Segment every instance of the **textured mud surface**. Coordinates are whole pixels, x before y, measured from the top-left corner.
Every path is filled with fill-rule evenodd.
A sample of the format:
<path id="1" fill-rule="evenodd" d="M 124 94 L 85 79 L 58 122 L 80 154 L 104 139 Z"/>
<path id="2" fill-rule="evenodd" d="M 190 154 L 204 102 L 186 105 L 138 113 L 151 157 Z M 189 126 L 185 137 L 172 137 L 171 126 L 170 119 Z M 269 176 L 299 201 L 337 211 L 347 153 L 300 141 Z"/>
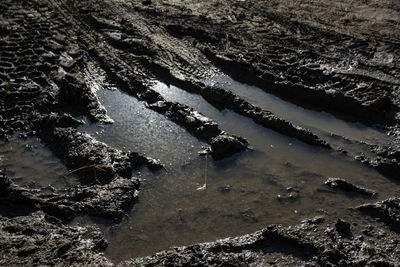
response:
<path id="1" fill-rule="evenodd" d="M 102 250 L 108 245 L 102 238 L 101 233 L 95 228 L 72 227 L 62 226 L 56 219 L 49 217 L 42 212 L 36 212 L 28 216 L 23 216 L 12 218 L 1 217 L 0 222 L 1 243 L 2 251 L 0 258 L 0 263 L 4 266 L 12 266 L 65 265 L 85 266 L 92 265 L 97 265 L 106 266 L 111 263 L 98 252 Z"/>
<path id="2" fill-rule="evenodd" d="M 75 217 L 88 215 L 106 218 L 114 225 L 123 220 L 135 204 L 140 188 L 139 169 L 164 172 L 166 163 L 157 160 L 157 152 L 150 156 L 99 141 L 97 133 L 89 134 L 79 130 L 84 122 L 104 125 L 113 123 L 95 91 L 111 85 L 143 104 L 145 108 L 186 131 L 193 139 L 204 145 L 202 153 L 211 155 L 210 160 L 223 162 L 248 152 L 259 144 L 240 131 L 218 117 L 208 116 L 192 104 L 170 99 L 155 88 L 159 82 L 196 96 L 219 111 L 229 111 L 230 117 L 253 121 L 260 129 L 270 131 L 308 147 L 360 162 L 367 168 L 378 172 L 397 188 L 400 177 L 400 49 L 400 5 L 395 1 L 335 1 L 243 1 L 150 1 L 2 0 L 0 7 L 0 137 L 5 146 L 12 135 L 18 135 L 21 140 L 34 136 L 70 170 L 58 178 L 67 180 L 76 175 L 76 184 L 63 188 L 22 186 L 5 167 L 0 174 L 0 205 L 1 265 L 111 265 L 110 261 L 100 254 L 107 246 L 100 233 L 90 226 L 83 228 L 66 226 Z M 362 197 L 364 204 L 351 206 L 340 214 L 321 211 L 323 215 L 290 227 L 273 225 L 244 236 L 168 250 L 150 256 L 121 262 L 120 266 L 143 265 L 237 265 L 244 263 L 257 265 L 362 266 L 398 266 L 400 259 L 400 207 L 398 196 L 369 188 L 368 181 L 352 184 L 351 173 L 342 178 L 329 178 L 319 191 L 350 197 Z M 308 110 L 329 113 L 340 120 L 362 126 L 379 135 L 355 138 L 342 134 L 304 126 L 301 120 L 294 121 L 273 110 L 273 106 L 256 104 L 255 99 L 211 80 L 226 75 L 236 81 L 259 88 L 262 92 Z M 301 200 L 302 193 L 295 185 L 276 197 L 281 204 Z M 252 221 L 257 221 L 249 208 L 240 216 Z M 229 194 L 232 185 L 220 187 L 221 194 Z M 94 65 L 100 70 L 98 77 L 90 71 Z M 182 223 L 182 213 L 177 211 Z"/>

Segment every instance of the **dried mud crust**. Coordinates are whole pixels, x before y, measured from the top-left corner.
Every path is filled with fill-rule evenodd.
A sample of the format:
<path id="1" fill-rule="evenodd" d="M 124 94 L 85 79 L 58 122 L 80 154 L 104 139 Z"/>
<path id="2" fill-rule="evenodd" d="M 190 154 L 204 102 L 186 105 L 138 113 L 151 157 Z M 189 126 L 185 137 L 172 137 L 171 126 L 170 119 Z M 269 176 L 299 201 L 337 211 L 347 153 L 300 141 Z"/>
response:
<path id="1" fill-rule="evenodd" d="M 0 258 L 0 264 L 3 266 L 67 266 L 107 266 L 111 264 L 99 251 L 103 250 L 107 245 L 105 241 L 101 236 L 100 231 L 92 227 L 71 227 L 65 226 L 55 219 L 46 215 L 40 211 L 27 216 L 22 216 L 11 218 L 0 217 L 0 244 L 2 251 Z"/>

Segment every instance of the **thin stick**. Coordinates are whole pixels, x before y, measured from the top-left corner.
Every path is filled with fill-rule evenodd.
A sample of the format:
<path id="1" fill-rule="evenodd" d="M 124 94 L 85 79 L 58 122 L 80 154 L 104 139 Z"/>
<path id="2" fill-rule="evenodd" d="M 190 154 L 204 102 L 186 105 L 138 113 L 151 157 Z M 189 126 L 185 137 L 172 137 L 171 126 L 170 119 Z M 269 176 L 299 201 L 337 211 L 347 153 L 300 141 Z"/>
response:
<path id="1" fill-rule="evenodd" d="M 67 172 L 62 175 L 61 176 L 65 178 L 71 175 L 76 172 L 80 171 L 81 170 L 92 168 L 99 169 L 106 167 L 105 165 L 96 164 L 94 165 L 86 165 L 81 167 Z"/>

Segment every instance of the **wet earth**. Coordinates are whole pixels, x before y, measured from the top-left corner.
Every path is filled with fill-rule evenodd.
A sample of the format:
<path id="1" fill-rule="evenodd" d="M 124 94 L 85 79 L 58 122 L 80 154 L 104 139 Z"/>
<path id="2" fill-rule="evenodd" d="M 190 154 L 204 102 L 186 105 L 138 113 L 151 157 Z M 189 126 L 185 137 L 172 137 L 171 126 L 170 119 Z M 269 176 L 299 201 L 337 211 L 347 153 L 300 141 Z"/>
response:
<path id="1" fill-rule="evenodd" d="M 183 265 L 242 266 L 400 266 L 400 5 L 395 1 L 291 1 L 150 1 L 2 0 L 0 4 L 0 265 L 5 266 L 160 266 Z"/>

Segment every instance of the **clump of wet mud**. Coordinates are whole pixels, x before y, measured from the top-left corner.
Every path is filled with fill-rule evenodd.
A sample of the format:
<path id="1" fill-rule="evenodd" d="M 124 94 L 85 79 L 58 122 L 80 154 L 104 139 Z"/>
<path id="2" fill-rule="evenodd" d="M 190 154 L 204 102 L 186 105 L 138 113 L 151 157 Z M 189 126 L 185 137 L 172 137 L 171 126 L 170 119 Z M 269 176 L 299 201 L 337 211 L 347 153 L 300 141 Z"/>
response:
<path id="1" fill-rule="evenodd" d="M 376 194 L 377 193 L 372 190 L 361 187 L 348 182 L 346 180 L 339 178 L 330 178 L 324 183 L 327 185 L 332 188 L 336 189 L 337 188 L 347 192 L 351 192 L 356 193 L 363 195 L 372 197 L 376 195 Z"/>
<path id="2" fill-rule="evenodd" d="M 85 214 L 107 217 L 117 221 L 120 220 L 126 216 L 125 212 L 137 197 L 138 192 L 139 182 L 137 178 L 128 179 L 120 177 L 114 177 L 111 181 L 104 185 L 98 185 L 84 186 L 78 185 L 69 189 L 57 191 L 52 193 L 44 193 L 37 189 L 29 189 L 21 187 L 15 184 L 3 175 L 0 182 L 1 184 L 1 199 L 8 203 L 25 205 L 26 207 L 35 210 L 42 210 L 65 221 L 71 220 L 78 215 Z"/>
<path id="3" fill-rule="evenodd" d="M 0 217 L 0 230 L 2 254 L 0 261 L 1 265 L 6 266 L 49 265 L 79 265 L 83 266 L 88 265 L 108 266 L 112 264 L 100 253 L 107 245 L 106 241 L 102 238 L 99 230 L 93 227 L 71 227 L 62 225 L 60 221 L 47 215 L 39 211 L 26 216 L 21 216 L 10 218 Z"/>

